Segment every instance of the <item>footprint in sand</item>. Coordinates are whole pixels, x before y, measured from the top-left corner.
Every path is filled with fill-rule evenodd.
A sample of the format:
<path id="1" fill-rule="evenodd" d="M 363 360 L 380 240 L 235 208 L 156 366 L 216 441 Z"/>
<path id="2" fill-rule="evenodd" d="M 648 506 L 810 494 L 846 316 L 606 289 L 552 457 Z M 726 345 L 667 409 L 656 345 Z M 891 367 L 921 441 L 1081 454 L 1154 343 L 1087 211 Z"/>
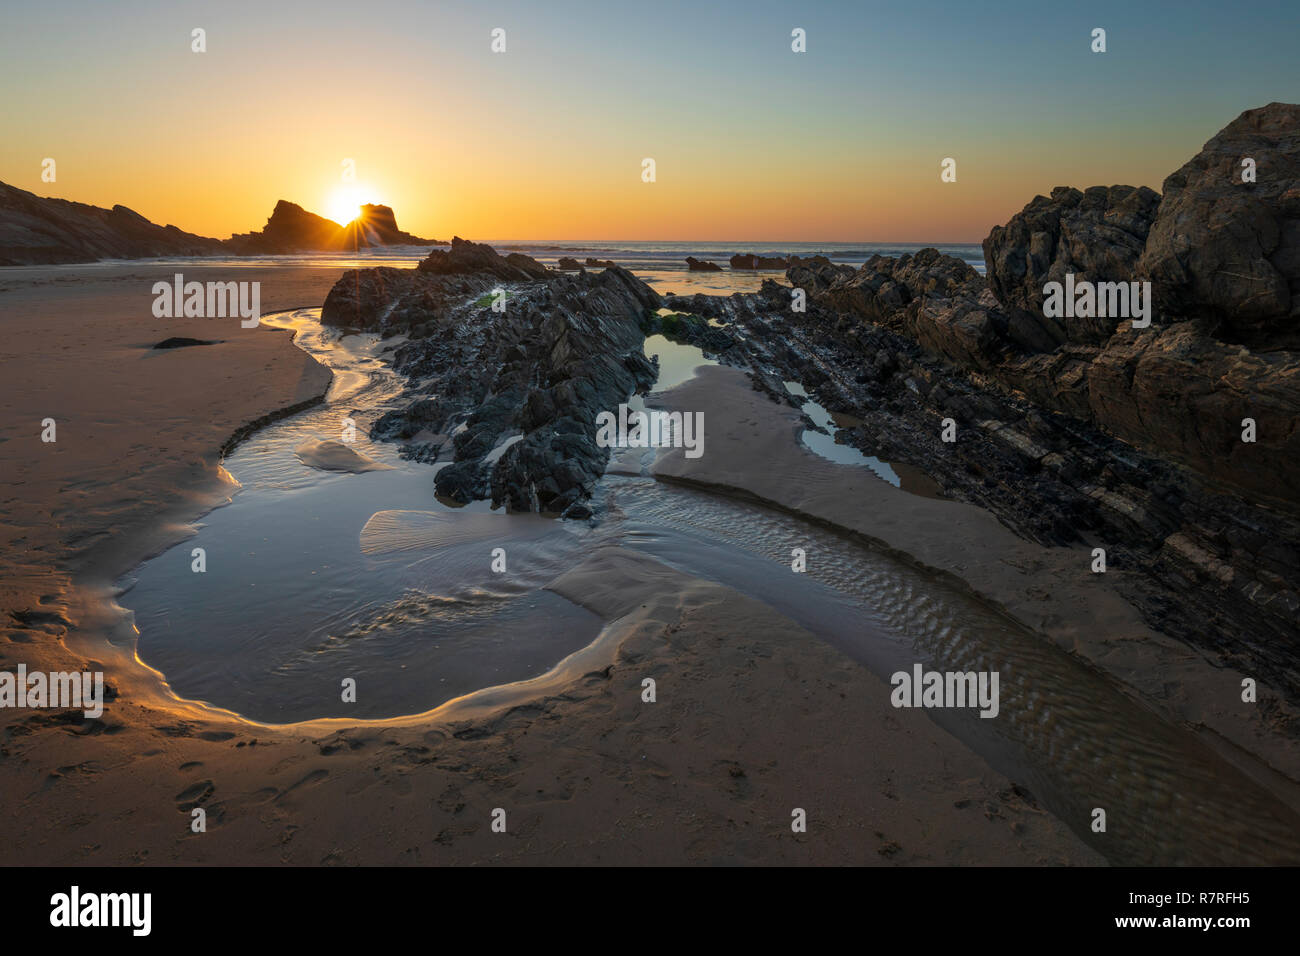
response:
<path id="1" fill-rule="evenodd" d="M 186 813 L 203 804 L 215 791 L 215 786 L 211 780 L 204 780 L 195 783 L 185 789 L 175 797 L 178 810 Z"/>

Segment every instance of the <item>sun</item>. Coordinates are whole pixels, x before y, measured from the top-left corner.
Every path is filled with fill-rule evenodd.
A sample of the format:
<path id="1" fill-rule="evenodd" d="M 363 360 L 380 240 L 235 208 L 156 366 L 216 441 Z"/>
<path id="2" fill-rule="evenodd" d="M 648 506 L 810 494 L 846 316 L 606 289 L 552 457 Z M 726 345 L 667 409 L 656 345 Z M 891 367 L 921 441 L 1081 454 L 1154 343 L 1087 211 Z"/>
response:
<path id="1" fill-rule="evenodd" d="M 344 226 L 358 217 L 361 204 L 378 202 L 372 195 L 370 188 L 353 183 L 338 186 L 331 195 L 327 203 L 325 216 Z"/>

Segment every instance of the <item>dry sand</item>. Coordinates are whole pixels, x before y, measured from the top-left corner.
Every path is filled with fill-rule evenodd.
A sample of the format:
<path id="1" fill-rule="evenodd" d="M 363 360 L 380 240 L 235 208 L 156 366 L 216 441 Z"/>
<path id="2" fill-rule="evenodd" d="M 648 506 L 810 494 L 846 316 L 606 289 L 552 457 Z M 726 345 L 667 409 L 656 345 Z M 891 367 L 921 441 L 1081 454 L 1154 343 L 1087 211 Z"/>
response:
<path id="1" fill-rule="evenodd" d="M 42 284 L 0 276 L 4 356 L 2 518 L 4 549 L 2 668 L 103 669 L 116 694 L 98 721 L 61 711 L 0 710 L 0 788 L 7 814 L 0 861 L 6 864 L 237 863 L 995 863 L 1102 862 L 1077 837 L 919 711 L 895 711 L 878 678 L 762 603 L 619 549 L 598 553 L 552 585 L 609 622 L 598 641 L 535 682 L 471 696 L 424 715 L 355 725 L 335 720 L 271 728 L 173 697 L 160 676 L 139 663 L 129 642 L 108 643 L 121 621 L 102 600 L 110 581 L 185 533 L 185 525 L 231 492 L 218 470 L 218 450 L 242 424 L 322 395 L 329 375 L 272 330 L 240 330 L 237 320 L 157 320 L 150 313 L 152 281 L 172 275 L 173 267 L 116 266 L 64 270 Z M 338 270 L 221 268 L 208 277 L 260 279 L 264 312 L 321 303 Z M 748 390 L 719 379 L 707 396 L 712 427 Z M 221 344 L 150 353 L 148 346 L 173 335 L 222 340 Z M 58 443 L 40 443 L 40 420 L 58 420 Z M 209 831 L 191 834 L 189 810 L 204 807 Z M 808 833 L 791 832 L 793 809 L 807 811 Z M 491 832 L 493 809 L 507 811 L 507 833 Z M 645 678 L 657 681 L 657 702 L 641 700 Z M 933 531 L 951 543 L 951 526 Z"/>

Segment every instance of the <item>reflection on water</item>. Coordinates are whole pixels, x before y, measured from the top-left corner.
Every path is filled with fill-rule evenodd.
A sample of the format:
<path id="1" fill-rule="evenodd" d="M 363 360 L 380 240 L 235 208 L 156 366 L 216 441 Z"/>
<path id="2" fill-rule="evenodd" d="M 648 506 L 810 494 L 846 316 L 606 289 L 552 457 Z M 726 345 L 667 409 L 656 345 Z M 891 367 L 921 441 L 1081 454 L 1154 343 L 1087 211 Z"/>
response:
<path id="1" fill-rule="evenodd" d="M 718 361 L 705 357 L 700 349 L 693 346 L 672 341 L 658 334 L 645 337 L 644 354 L 653 360 L 657 359 L 659 374 L 654 391 L 665 391 L 683 383 L 694 377 L 696 370 L 702 367 L 717 365 Z"/>
<path id="2" fill-rule="evenodd" d="M 379 356 L 386 343 L 359 335 L 337 340 L 314 324 L 316 309 L 272 319 L 301 329 L 299 342 L 323 360 L 343 367 L 329 404 L 261 430 L 229 457 L 225 465 L 245 486 L 232 505 L 209 514 L 198 536 L 144 564 L 122 602 L 135 610 L 140 657 L 163 672 L 178 693 L 275 723 L 326 716 L 378 717 L 420 712 L 477 688 L 535 677 L 594 639 L 602 623 L 544 588 L 600 544 L 622 544 L 766 602 L 885 678 L 918 662 L 940 671 L 997 671 L 1000 675 L 1000 717 L 986 721 L 965 710 L 923 712 L 1034 794 L 1113 863 L 1295 862 L 1300 859 L 1300 818 L 1279 800 L 1179 729 L 1122 693 L 1106 676 L 961 590 L 847 538 L 781 513 L 641 477 L 607 476 L 596 496 L 603 519 L 597 526 L 492 512 L 482 501 L 453 511 L 433 499 L 433 468 L 401 460 L 395 447 L 366 441 L 367 427 L 399 390 Z M 357 450 L 393 468 L 358 475 L 307 468 L 292 452 L 306 439 L 336 438 L 346 416 L 356 420 Z M 699 351 L 666 342 L 647 342 L 647 353 L 659 352 L 667 383 L 690 374 Z M 791 548 L 806 549 L 807 574 L 790 572 Z M 1107 812 L 1107 834 L 1087 830 L 1096 806 Z M 356 680 L 357 703 L 341 702 L 342 681 Z M 191 571 L 194 547 L 206 549 L 206 572 Z"/>
<path id="3" fill-rule="evenodd" d="M 847 414 L 830 412 L 811 398 L 799 382 L 785 381 L 784 385 L 791 395 L 804 399 L 800 408 L 823 432 L 807 429 L 803 430 L 800 437 L 803 444 L 816 454 L 836 463 L 866 467 L 887 482 L 907 492 L 925 497 L 942 497 L 938 484 L 920 469 L 902 462 L 885 462 L 878 458 L 866 455 L 852 445 L 838 441 L 837 432 L 842 429 L 850 429 L 862 425 L 861 420 Z"/>
<path id="4" fill-rule="evenodd" d="M 581 557 L 583 528 L 524 515 L 491 514 L 484 502 L 453 510 L 440 505 L 432 494 L 434 469 L 400 459 L 396 445 L 368 441 L 369 426 L 401 388 L 380 356 L 396 342 L 365 335 L 340 337 L 319 325 L 317 309 L 263 318 L 265 324 L 298 330 L 297 343 L 336 371 L 326 404 L 260 430 L 231 454 L 224 465 L 243 486 L 231 505 L 208 514 L 198 535 L 137 569 L 134 586 L 120 601 L 135 612 L 140 658 L 164 673 L 177 694 L 229 708 L 256 720 L 287 722 L 327 716 L 369 718 L 420 712 L 481 687 L 535 677 L 595 638 L 602 622 L 542 587 Z M 391 467 L 362 474 L 321 471 L 302 462 L 294 452 L 306 441 L 340 439 L 348 418 L 354 420 L 355 450 Z M 492 550 L 507 540 L 506 574 L 492 570 Z M 356 703 L 341 701 L 343 679 L 356 680 Z M 206 571 L 193 572 L 192 548 L 204 548 Z"/>

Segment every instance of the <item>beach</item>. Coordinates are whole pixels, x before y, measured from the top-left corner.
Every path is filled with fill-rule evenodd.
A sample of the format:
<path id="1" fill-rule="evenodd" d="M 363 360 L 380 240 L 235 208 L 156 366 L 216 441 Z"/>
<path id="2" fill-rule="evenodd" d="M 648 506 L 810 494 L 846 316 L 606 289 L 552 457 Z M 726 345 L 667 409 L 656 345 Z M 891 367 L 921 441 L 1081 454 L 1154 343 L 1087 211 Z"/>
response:
<path id="1" fill-rule="evenodd" d="M 13 818 L 25 821 L 6 835 L 5 862 L 85 864 L 182 863 L 842 863 L 1100 863 L 1102 857 L 1003 775 L 920 712 L 891 709 L 886 682 L 763 603 L 633 553 L 596 554 L 554 584 L 605 621 L 589 670 L 560 668 L 533 694 L 460 703 L 431 713 L 349 726 L 331 720 L 269 727 L 178 697 L 126 646 L 109 642 L 122 623 L 111 602 L 111 583 L 146 557 L 183 538 L 194 521 L 232 495 L 219 467 L 221 449 L 242 426 L 321 398 L 329 375 L 273 329 L 241 330 L 233 319 L 156 320 L 149 313 L 151 282 L 171 277 L 170 266 L 61 268 L 57 278 L 4 279 L 5 365 L 17 375 L 6 395 L 6 553 L 16 555 L 17 573 L 5 578 L 7 664 L 68 671 L 102 667 L 112 692 L 102 718 L 5 710 L 4 789 Z M 256 268 L 264 311 L 318 305 L 338 276 L 337 270 Z M 150 346 L 175 335 L 223 342 L 151 353 Z M 55 451 L 38 439 L 45 416 L 60 423 Z M 193 808 L 206 809 L 207 833 L 190 831 Z M 659 683 L 656 703 L 641 700 L 646 676 Z M 490 829 L 496 807 L 507 812 L 506 834 Z M 807 833 L 790 829 L 794 810 L 807 811 Z"/>

